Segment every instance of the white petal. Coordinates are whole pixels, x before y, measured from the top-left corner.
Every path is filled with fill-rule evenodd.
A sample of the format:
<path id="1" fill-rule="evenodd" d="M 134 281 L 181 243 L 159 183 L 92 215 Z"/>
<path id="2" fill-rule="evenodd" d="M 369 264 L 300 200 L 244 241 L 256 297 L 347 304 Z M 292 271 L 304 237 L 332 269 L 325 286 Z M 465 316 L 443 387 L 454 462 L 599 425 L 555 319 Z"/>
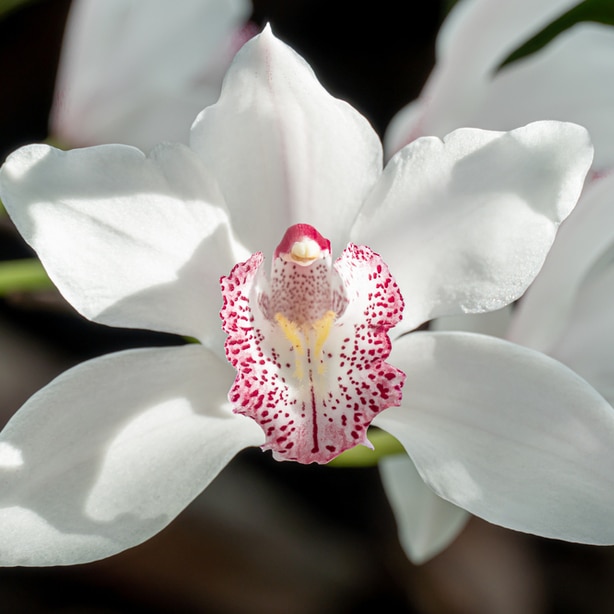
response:
<path id="1" fill-rule="evenodd" d="M 558 341 L 550 350 L 551 355 L 570 367 L 593 385 L 610 403 L 614 405 L 614 270 L 612 264 L 612 247 L 604 270 L 595 271 L 579 290 L 576 302 Z"/>
<path id="2" fill-rule="evenodd" d="M 465 0 L 455 5 L 442 26 L 437 41 L 437 53 L 439 58 L 460 67 L 467 73 L 487 74 L 496 67 L 514 50 L 559 16 L 579 3 L 579 0 L 541 0 L 538 4 L 531 0 L 517 0 L 503 3 L 498 0 Z"/>
<path id="3" fill-rule="evenodd" d="M 562 226 L 541 271 L 523 298 L 514 314 L 508 338 L 513 341 L 548 353 L 569 326 L 570 312 L 592 268 L 614 245 L 614 174 L 593 182 L 588 186 L 574 211 Z"/>
<path id="4" fill-rule="evenodd" d="M 465 333 L 414 333 L 398 340 L 390 358 L 408 374 L 403 408 L 386 409 L 374 422 L 398 438 L 410 454 L 421 476 L 437 494 L 476 515 L 502 526 L 548 537 L 593 544 L 614 544 L 612 513 L 614 506 L 614 409 L 582 379 L 560 363 L 538 352 L 495 338 Z"/>
<path id="5" fill-rule="evenodd" d="M 437 316 L 496 310 L 517 299 L 537 274 L 552 243 L 558 224 L 568 215 L 578 199 L 593 154 L 585 129 L 575 125 L 556 122 L 537 122 L 507 133 L 460 128 L 441 141 L 435 137 L 418 139 L 403 149 L 389 162 L 380 181 L 369 197 L 353 228 L 352 240 L 368 245 L 381 254 L 401 288 L 406 304 L 403 327 L 409 329 Z"/>
<path id="6" fill-rule="evenodd" d="M 501 309 L 489 312 L 474 314 L 467 314 L 452 316 L 446 316 L 436 319 L 429 323 L 429 330 L 436 331 L 458 331 L 479 333 L 504 338 L 508 331 L 513 314 L 513 306 L 509 305 Z"/>
<path id="7" fill-rule="evenodd" d="M 467 119 L 481 99 L 491 76 L 508 55 L 560 15 L 577 4 L 579 0 L 543 0 L 537 3 L 527 0 L 504 2 L 497 0 L 464 0 L 456 4 L 443 24 L 437 39 L 437 63 L 420 96 L 420 111 L 414 114 L 414 125 L 400 124 L 387 134 L 387 142 L 400 146 L 421 135 L 432 135 L 441 136 L 461 126 L 473 126 L 486 127 L 479 123 L 469 123 Z"/>
<path id="8" fill-rule="evenodd" d="M 193 336 L 221 347 L 223 339 L 218 313 L 221 306 L 219 280 L 244 254 L 230 236 L 228 222 L 216 187 L 198 158 L 186 147 L 178 145 L 159 146 L 148 158 L 138 150 L 127 146 L 113 145 L 64 152 L 42 145 L 32 145 L 21 149 L 10 156 L 0 172 L 0 195 L 18 229 L 37 252 L 53 281 L 71 304 L 87 318 L 110 325 L 153 329 Z"/>
<path id="9" fill-rule="evenodd" d="M 493 77 L 476 107 L 466 118 L 466 125 L 477 126 L 488 129 L 507 130 L 536 120 L 549 119 L 569 121 L 582 125 L 588 129 L 596 152 L 594 166 L 598 170 L 614 166 L 614 123 L 611 118 L 614 105 L 614 27 L 600 24 L 581 24 L 563 33 L 543 50 L 505 67 Z"/>
<path id="10" fill-rule="evenodd" d="M 219 180 L 241 240 L 254 251 L 272 252 L 287 228 L 294 223 L 310 223 L 327 237 L 338 252 L 346 245 L 350 225 L 364 199 L 380 174 L 382 167 L 381 143 L 366 119 L 346 103 L 330 96 L 317 80 L 309 66 L 291 49 L 279 40 L 267 29 L 244 45 L 236 57 L 226 77 L 219 102 L 205 110 L 193 124 L 191 144 L 198 151 Z"/>
<path id="11" fill-rule="evenodd" d="M 384 137 L 384 147 L 387 160 L 404 146 L 419 137 L 424 135 L 420 130 L 419 120 L 421 119 L 424 105 L 420 99 L 416 99 L 404 107 L 397 113 L 393 117 L 386 129 Z M 437 134 L 437 132 L 433 132 L 429 135 L 434 135 L 443 136 L 443 134 Z"/>
<path id="12" fill-rule="evenodd" d="M 161 0 L 76 0 L 72 5 L 65 34 L 56 90 L 56 98 L 51 118 L 52 132 L 72 146 L 116 142 L 132 144 L 147 149 L 164 140 L 187 142 L 189 127 L 198 111 L 215 100 L 222 82 L 217 72 L 209 90 L 201 87 L 209 69 L 226 53 L 229 40 L 240 25 L 249 15 L 251 8 L 248 0 L 187 0 L 174 4 Z M 196 104 L 184 104 L 191 98 Z"/>
<path id="13" fill-rule="evenodd" d="M 423 481 L 410 458 L 404 454 L 384 457 L 379 464 L 381 479 L 396 519 L 400 542 L 410 560 L 417 565 L 425 562 L 447 548 L 463 529 L 470 517 L 467 512 L 436 495 Z"/>
<path id="14" fill-rule="evenodd" d="M 200 345 L 176 348 L 133 350 L 98 358 L 71 369 L 34 396 L 20 410 L 2 432 L 0 443 L 0 564 L 5 565 L 52 565 L 85 562 L 105 557 L 138 544 L 160 531 L 206 486 L 241 448 L 262 443 L 262 432 L 252 421 L 230 413 L 225 396 L 232 382 L 232 370 Z"/>

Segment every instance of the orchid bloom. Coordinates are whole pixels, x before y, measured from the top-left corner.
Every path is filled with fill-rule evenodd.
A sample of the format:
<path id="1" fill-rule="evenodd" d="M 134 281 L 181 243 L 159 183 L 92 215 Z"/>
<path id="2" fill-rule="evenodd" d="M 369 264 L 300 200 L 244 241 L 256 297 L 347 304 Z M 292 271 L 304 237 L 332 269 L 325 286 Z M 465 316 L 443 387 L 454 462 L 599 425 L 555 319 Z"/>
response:
<path id="1" fill-rule="evenodd" d="M 497 69 L 509 54 L 558 16 L 579 3 L 575 0 L 550 0 L 546 2 L 483 0 L 460 0 L 443 24 L 437 42 L 437 63 L 419 98 L 405 107 L 391 123 L 386 136 L 391 153 L 423 134 L 440 135 L 464 125 L 503 130 L 545 118 L 579 122 L 588 128 L 595 148 L 593 173 L 601 177 L 614 166 L 614 121 L 610 110 L 614 107 L 614 72 L 611 58 L 614 53 L 614 27 L 591 23 L 577 25 L 564 32 L 537 53 Z M 607 258 L 614 246 L 611 217 L 614 177 L 609 176 L 587 187 L 577 207 L 562 227 L 543 268 L 515 310 L 437 320 L 430 325 L 434 330 L 460 330 L 494 334 L 546 353 L 574 369 L 614 404 L 612 360 L 613 334 L 611 273 Z M 401 541 L 410 559 L 418 564 L 437 554 L 460 533 L 470 514 L 443 499 L 425 485 L 411 459 L 402 455 L 383 459 L 380 466 L 383 483 L 396 517 Z"/>
<path id="2" fill-rule="evenodd" d="M 369 445 L 365 433 L 370 421 L 396 436 L 412 455 L 429 485 L 460 505 L 504 525 L 549 536 L 592 543 L 612 543 L 614 417 L 609 406 L 580 376 L 543 354 L 499 339 L 463 333 L 408 332 L 439 315 L 497 309 L 518 298 L 540 269 L 560 223 L 575 205 L 593 154 L 585 129 L 573 124 L 541 121 L 507 133 L 463 128 L 444 138 L 421 138 L 398 153 L 383 170 L 381 142 L 367 121 L 351 106 L 328 95 L 305 62 L 267 29 L 240 49 L 226 76 L 219 101 L 203 111 L 192 125 L 190 147 L 163 143 L 147 155 L 127 145 L 107 145 L 64 152 L 45 145 L 29 145 L 11 154 L 0 171 L 0 195 L 19 230 L 38 253 L 52 279 L 69 302 L 87 318 L 107 325 L 148 328 L 191 336 L 201 343 L 171 348 L 129 350 L 97 358 L 70 369 L 30 398 L 0 434 L 0 560 L 4 565 L 48 565 L 92 561 L 136 545 L 161 530 L 206 487 L 240 449 L 262 445 L 278 459 L 322 463 L 356 444 Z"/>
<path id="3" fill-rule="evenodd" d="M 50 123 L 51 136 L 62 144 L 73 147 L 115 142 L 130 144 L 148 150 L 160 141 L 188 142 L 189 125 L 200 110 L 215 101 L 219 95 L 223 76 L 237 50 L 251 33 L 245 24 L 251 12 L 250 0 L 183 0 L 176 4 L 162 0 L 73 0 L 65 32 Z"/>

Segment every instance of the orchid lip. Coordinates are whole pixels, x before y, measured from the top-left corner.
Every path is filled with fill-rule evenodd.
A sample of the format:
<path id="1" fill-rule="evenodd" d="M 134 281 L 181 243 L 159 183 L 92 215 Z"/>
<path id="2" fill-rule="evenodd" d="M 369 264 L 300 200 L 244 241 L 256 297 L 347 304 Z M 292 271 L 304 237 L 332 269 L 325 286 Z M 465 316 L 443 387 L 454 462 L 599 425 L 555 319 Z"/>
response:
<path id="1" fill-rule="evenodd" d="M 270 449 L 277 460 L 326 463 L 342 452 L 358 444 L 371 446 L 365 434 L 373 418 L 384 409 L 400 403 L 405 374 L 385 362 L 391 346 L 387 331 L 401 319 L 403 304 L 400 292 L 381 257 L 366 247 L 350 244 L 335 262 L 331 262 L 330 243 L 308 224 L 298 224 L 288 229 L 275 252 L 269 281 L 262 274 L 263 255 L 257 252 L 247 262 L 237 264 L 229 276 L 221 279 L 224 303 L 221 313 L 224 330 L 229 334 L 225 346 L 227 357 L 238 373 L 229 395 L 234 411 L 254 419 L 264 431 L 266 439 L 263 449 Z"/>

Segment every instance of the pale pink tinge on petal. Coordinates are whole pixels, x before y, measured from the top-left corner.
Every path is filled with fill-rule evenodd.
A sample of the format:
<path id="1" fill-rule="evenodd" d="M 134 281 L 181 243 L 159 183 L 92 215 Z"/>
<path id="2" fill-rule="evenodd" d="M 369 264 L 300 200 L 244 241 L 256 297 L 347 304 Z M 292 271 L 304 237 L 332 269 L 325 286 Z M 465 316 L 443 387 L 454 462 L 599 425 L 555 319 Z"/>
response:
<path id="1" fill-rule="evenodd" d="M 392 347 L 387 332 L 401 319 L 403 301 L 397 286 L 381 258 L 366 247 L 349 245 L 331 269 L 328 249 L 312 262 L 298 264 L 277 251 L 269 287 L 261 272 L 262 254 L 257 253 L 221 280 L 224 303 L 221 313 L 224 329 L 228 334 L 226 349 L 228 359 L 237 370 L 237 376 L 229 394 L 235 412 L 251 417 L 262 427 L 266 437 L 263 449 L 270 449 L 277 460 L 325 463 L 356 444 L 370 445 L 365 433 L 373 418 L 382 410 L 400 403 L 405 375 L 385 362 Z M 288 296 L 293 296 L 298 304 L 288 311 L 290 303 L 282 296 L 284 282 Z M 324 262 L 327 266 L 328 279 L 323 278 Z"/>

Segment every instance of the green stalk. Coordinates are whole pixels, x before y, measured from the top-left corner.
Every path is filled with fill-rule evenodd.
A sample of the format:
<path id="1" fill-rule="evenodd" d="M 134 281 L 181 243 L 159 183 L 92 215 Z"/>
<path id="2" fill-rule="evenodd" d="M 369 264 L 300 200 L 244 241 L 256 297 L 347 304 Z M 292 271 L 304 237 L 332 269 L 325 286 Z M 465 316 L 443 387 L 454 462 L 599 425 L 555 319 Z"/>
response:
<path id="1" fill-rule="evenodd" d="M 0 296 L 17 291 L 30 291 L 42 289 L 52 288 L 53 284 L 41 264 L 37 259 L 20 259 L 22 260 L 0 261 Z"/>
<path id="2" fill-rule="evenodd" d="M 338 467 L 368 467 L 377 465 L 380 459 L 386 456 L 406 453 L 400 442 L 392 436 L 385 432 L 380 430 L 370 430 L 368 437 L 374 447 L 374 451 L 360 445 L 346 451 L 328 463 L 329 466 Z"/>

